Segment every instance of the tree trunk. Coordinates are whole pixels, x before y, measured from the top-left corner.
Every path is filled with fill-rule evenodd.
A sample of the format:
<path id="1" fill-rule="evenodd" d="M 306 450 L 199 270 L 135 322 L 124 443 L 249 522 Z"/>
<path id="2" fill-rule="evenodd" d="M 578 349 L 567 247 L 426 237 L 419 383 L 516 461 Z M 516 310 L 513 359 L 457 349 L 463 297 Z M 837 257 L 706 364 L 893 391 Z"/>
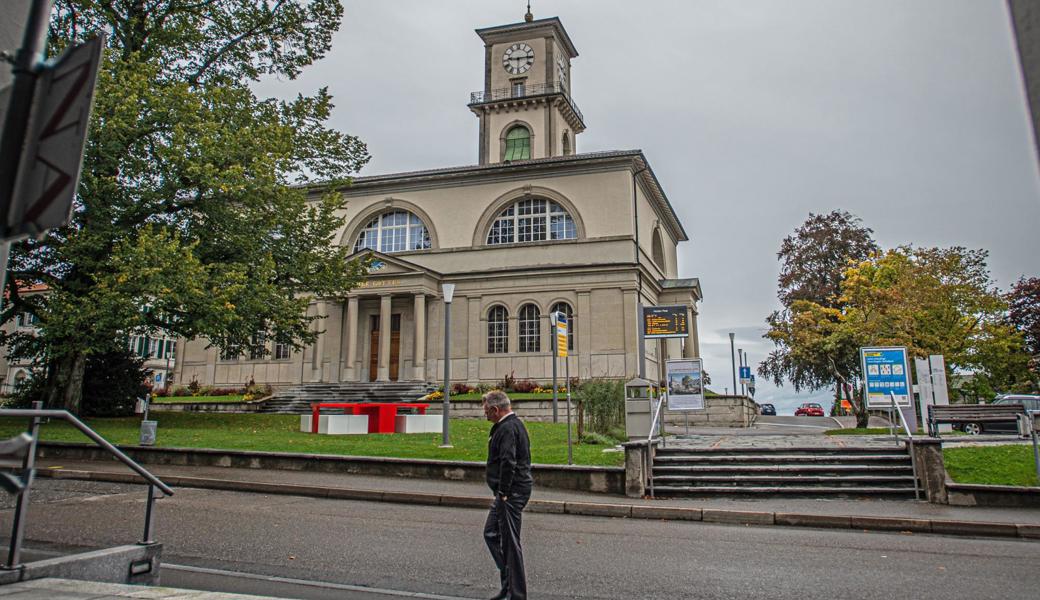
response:
<path id="1" fill-rule="evenodd" d="M 85 364 L 86 356 L 79 351 L 52 362 L 48 384 L 45 405 L 52 408 L 62 408 L 76 415 L 80 413 L 85 371 Z"/>
<path id="2" fill-rule="evenodd" d="M 845 393 L 849 394 L 849 398 L 857 418 L 857 423 L 856 428 L 868 428 L 869 416 L 865 399 L 859 390 L 851 390 L 847 388 Z"/>

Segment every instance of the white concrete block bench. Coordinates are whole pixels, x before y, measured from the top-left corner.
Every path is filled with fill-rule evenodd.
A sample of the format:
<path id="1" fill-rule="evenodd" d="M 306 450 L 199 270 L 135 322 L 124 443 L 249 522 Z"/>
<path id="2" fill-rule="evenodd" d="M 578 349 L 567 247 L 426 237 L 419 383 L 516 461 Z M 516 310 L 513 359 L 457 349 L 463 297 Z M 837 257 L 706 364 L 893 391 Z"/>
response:
<path id="1" fill-rule="evenodd" d="M 419 414 L 417 415 L 397 415 L 395 418 L 395 433 L 441 433 L 443 419 L 442 415 L 431 415 Z"/>
<path id="2" fill-rule="evenodd" d="M 320 415 L 317 434 L 343 435 L 348 434 L 367 434 L 369 430 L 369 417 L 365 415 Z M 312 415 L 301 415 L 300 426 L 300 431 L 306 433 L 312 433 Z"/>

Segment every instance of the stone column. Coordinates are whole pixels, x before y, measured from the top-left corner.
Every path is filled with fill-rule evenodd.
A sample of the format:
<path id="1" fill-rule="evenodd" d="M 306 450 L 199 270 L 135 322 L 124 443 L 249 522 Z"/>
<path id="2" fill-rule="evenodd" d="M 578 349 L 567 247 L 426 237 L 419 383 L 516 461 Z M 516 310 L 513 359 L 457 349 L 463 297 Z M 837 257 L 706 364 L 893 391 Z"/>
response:
<path id="1" fill-rule="evenodd" d="M 699 333 L 697 319 L 698 314 L 695 307 L 691 307 L 688 314 L 690 318 L 688 322 L 690 331 L 690 337 L 688 341 L 692 340 L 693 352 L 693 357 L 700 357 Z"/>
<path id="2" fill-rule="evenodd" d="M 414 326 L 415 330 L 413 348 L 413 380 L 425 381 L 426 333 L 426 312 L 425 295 L 420 293 L 414 295 L 413 303 L 414 307 Z"/>
<path id="3" fill-rule="evenodd" d="M 325 381 L 324 374 L 325 348 L 326 344 L 328 320 L 328 302 L 325 300 L 318 300 L 315 305 L 318 318 L 315 322 L 315 328 L 318 332 L 318 336 L 315 344 L 311 367 L 312 370 L 311 381 L 321 382 Z"/>
<path id="4" fill-rule="evenodd" d="M 575 349 L 577 356 L 577 370 L 572 371 L 572 377 L 591 377 L 592 359 L 591 297 L 591 293 L 587 291 L 578 291 L 577 296 L 577 305 L 574 317 Z"/>
<path id="5" fill-rule="evenodd" d="M 391 342 L 391 295 L 382 295 L 380 299 L 379 347 L 378 354 L 377 381 L 382 382 L 389 381 L 389 366 Z"/>
<path id="6" fill-rule="evenodd" d="M 344 379 L 347 381 L 357 381 L 359 376 L 356 368 L 357 356 L 358 316 L 358 308 L 359 298 L 355 296 L 348 297 L 346 323 L 346 362 L 345 375 Z"/>

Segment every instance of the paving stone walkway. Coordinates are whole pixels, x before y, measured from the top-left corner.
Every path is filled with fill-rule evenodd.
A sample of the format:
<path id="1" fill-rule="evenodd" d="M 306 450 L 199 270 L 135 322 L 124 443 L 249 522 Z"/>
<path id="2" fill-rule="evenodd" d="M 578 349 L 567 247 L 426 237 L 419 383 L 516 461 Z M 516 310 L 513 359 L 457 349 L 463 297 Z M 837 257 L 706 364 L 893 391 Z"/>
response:
<path id="1" fill-rule="evenodd" d="M 15 583 L 0 587 L 0 596 L 9 596 L 17 600 L 125 600 L 129 599 L 148 600 L 278 600 L 270 596 L 266 597 L 205 591 L 188 590 L 156 586 L 136 586 L 62 579 L 48 578 Z"/>

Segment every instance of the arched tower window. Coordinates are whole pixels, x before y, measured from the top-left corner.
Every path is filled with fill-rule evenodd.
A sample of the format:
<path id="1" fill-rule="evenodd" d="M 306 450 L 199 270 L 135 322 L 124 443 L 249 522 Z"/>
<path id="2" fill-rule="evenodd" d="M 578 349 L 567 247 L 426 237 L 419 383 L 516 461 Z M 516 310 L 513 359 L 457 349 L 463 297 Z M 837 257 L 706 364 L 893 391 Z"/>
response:
<path id="1" fill-rule="evenodd" d="M 538 307 L 533 304 L 526 304 L 519 309 L 518 332 L 519 336 L 518 341 L 520 352 L 540 352 L 540 312 Z"/>
<path id="2" fill-rule="evenodd" d="M 487 339 L 488 353 L 504 353 L 508 352 L 508 311 L 502 306 L 495 306 L 489 309 L 487 317 L 488 328 Z"/>
<path id="3" fill-rule="evenodd" d="M 661 270 L 665 272 L 665 262 L 663 244 L 660 231 L 659 229 L 655 229 L 653 234 L 652 243 L 652 257 L 654 261 Z"/>
<path id="4" fill-rule="evenodd" d="M 487 237 L 487 244 L 492 245 L 499 244 L 571 239 L 577 238 L 577 232 L 573 218 L 557 203 L 549 200 L 535 198 L 517 201 L 502 211 L 492 224 Z"/>
<path id="5" fill-rule="evenodd" d="M 525 160 L 531 158 L 531 133 L 527 128 L 521 125 L 518 125 L 511 128 L 507 133 L 505 139 L 505 153 L 503 160 L 507 161 L 516 160 Z"/>
<path id="6" fill-rule="evenodd" d="M 559 312 L 565 314 L 567 321 L 567 347 L 569 351 L 573 351 L 574 347 L 575 323 L 573 317 L 573 311 L 570 305 L 565 302 L 556 302 L 551 308 L 551 312 Z"/>
<path id="7" fill-rule="evenodd" d="M 567 156 L 571 154 L 571 147 L 570 136 L 568 132 L 565 130 L 562 136 L 561 149 L 561 153 L 563 156 Z"/>
<path id="8" fill-rule="evenodd" d="M 409 212 L 401 210 L 394 210 L 382 214 L 372 219 L 367 223 L 358 237 L 354 247 L 354 252 L 366 248 L 388 253 L 426 249 L 431 247 L 430 237 L 426 227 L 417 216 Z"/>

